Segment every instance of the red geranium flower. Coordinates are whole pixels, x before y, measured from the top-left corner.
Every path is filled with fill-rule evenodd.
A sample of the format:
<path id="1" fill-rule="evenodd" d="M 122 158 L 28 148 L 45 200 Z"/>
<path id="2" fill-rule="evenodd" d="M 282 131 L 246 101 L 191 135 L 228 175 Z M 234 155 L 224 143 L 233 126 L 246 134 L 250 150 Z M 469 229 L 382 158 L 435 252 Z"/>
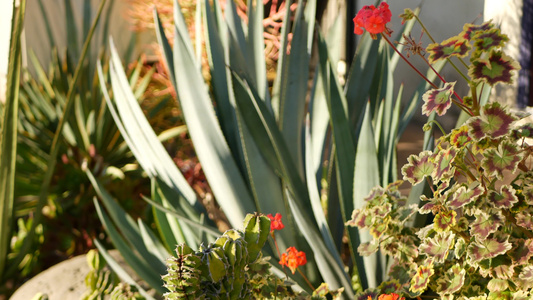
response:
<path id="1" fill-rule="evenodd" d="M 379 296 L 377 300 L 405 300 L 405 297 L 401 297 L 397 294 L 396 293 L 392 293 L 390 294 L 383 294 Z M 368 300 L 372 300 L 372 297 L 370 296 L 368 296 Z"/>
<path id="2" fill-rule="evenodd" d="M 295 247 L 288 247 L 285 254 L 284 252 L 281 257 L 281 260 L 279 261 L 280 265 L 289 267 L 292 273 L 294 274 L 297 268 L 306 264 L 307 262 L 305 253 L 302 251 L 297 251 Z"/>
<path id="3" fill-rule="evenodd" d="M 364 33 L 363 29 L 366 29 L 371 35 L 375 39 L 377 34 L 384 32 L 386 34 L 390 36 L 391 30 L 386 27 L 386 25 L 391 19 L 392 14 L 387 3 L 383 1 L 377 8 L 373 5 L 368 6 L 364 6 L 353 19 L 354 23 L 354 33 L 359 35 Z"/>
<path id="4" fill-rule="evenodd" d="M 271 220 L 270 231 L 272 232 L 275 230 L 280 230 L 284 228 L 284 225 L 281 220 L 282 216 L 280 213 L 276 213 L 275 217 L 272 216 L 272 214 L 268 214 L 267 217 Z"/>

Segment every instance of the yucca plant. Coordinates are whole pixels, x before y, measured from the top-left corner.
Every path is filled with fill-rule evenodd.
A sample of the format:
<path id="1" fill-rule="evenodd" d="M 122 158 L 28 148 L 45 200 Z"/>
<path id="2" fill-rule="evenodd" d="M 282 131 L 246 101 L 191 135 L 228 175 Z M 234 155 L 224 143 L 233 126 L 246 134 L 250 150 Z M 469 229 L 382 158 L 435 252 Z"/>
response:
<path id="1" fill-rule="evenodd" d="M 223 15 L 218 3 L 207 1 L 197 1 L 197 11 L 202 11 L 195 28 L 203 28 L 211 79 L 207 83 L 202 76 L 200 58 L 203 50 L 198 42 L 193 45 L 178 4 L 174 3 L 174 41 L 172 50 L 156 14 L 156 32 L 195 149 L 216 199 L 232 227 L 238 228 L 248 212 L 281 213 L 286 219 L 286 228 L 275 240 L 281 250 L 293 245 L 309 254 L 305 272 L 312 283 L 327 282 L 332 290 L 344 287 L 344 296 L 352 299 L 356 290 L 379 284 L 383 280 L 387 260 L 379 254 L 365 261 L 354 252 L 360 243 L 370 240 L 353 228 L 345 228 L 344 223 L 350 219 L 353 209 L 362 206 L 364 198 L 374 185 L 391 183 L 397 179 L 396 145 L 419 103 L 419 92 L 426 87 L 423 83 L 402 112 L 401 101 L 402 88 L 397 96 L 393 95 L 393 72 L 398 59 L 381 43 L 374 43 L 368 35 L 362 39 L 344 87 L 340 85 L 330 54 L 334 47 L 328 44 L 315 22 L 316 1 L 299 1 L 295 15 L 286 14 L 283 25 L 281 53 L 273 86 L 269 86 L 266 77 L 261 3 L 248 2 L 247 24 L 239 18 L 231 0 Z M 113 90 L 114 104 L 106 94 L 108 105 L 123 136 L 142 167 L 152 180 L 152 205 L 157 231 L 153 232 L 141 220 L 137 223 L 120 208 L 91 172 L 87 172 L 99 194 L 101 202 L 94 200 L 98 213 L 114 244 L 137 273 L 159 293 L 165 293 L 160 276 L 166 273 L 164 260 L 180 244 L 185 243 L 193 249 L 220 235 L 194 193 L 157 139 L 145 118 L 129 86 L 119 57 L 112 46 L 109 76 Z M 97 246 L 121 278 L 131 284 L 136 284 L 106 253 L 100 242 L 96 241 Z M 302 289 L 310 291 L 301 276 L 297 274 L 291 277 Z M 264 252 L 268 255 L 278 257 L 274 243 L 270 241 Z M 313 47 L 316 43 L 318 50 L 316 69 L 311 73 Z M 100 78 L 105 95 L 105 74 L 100 67 Z M 272 267 L 279 269 L 279 264 L 273 258 Z M 289 51 L 288 33 L 292 36 Z M 420 196 L 422 188 L 413 190 Z M 349 243 L 342 243 L 345 235 Z"/>

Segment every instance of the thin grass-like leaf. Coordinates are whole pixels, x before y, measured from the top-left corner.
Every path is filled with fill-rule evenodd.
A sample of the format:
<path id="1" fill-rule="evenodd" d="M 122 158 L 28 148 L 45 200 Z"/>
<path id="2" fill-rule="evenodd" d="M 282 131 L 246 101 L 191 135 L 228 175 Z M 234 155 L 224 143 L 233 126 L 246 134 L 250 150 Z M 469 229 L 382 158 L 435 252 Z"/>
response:
<path id="1" fill-rule="evenodd" d="M 57 158 L 59 151 L 59 140 L 63 135 L 63 131 L 66 127 L 66 120 L 71 114 L 76 89 L 85 58 L 88 52 L 90 43 L 104 7 L 106 0 L 102 0 L 90 30 L 86 38 L 73 75 L 72 79 L 68 85 L 68 91 L 62 114 L 58 124 L 52 141 L 50 155 L 45 175 L 41 185 L 38 202 L 35 209 L 34 220 L 26 238 L 17 255 L 13 260 L 13 265 L 8 269 L 7 273 L 15 272 L 17 267 L 24 257 L 26 253 L 30 248 L 35 232 L 36 228 L 40 223 L 40 219 L 42 215 L 42 210 L 48 198 L 48 190 L 50 186 L 55 169 Z"/>
<path id="2" fill-rule="evenodd" d="M 22 50 L 21 45 L 21 34 L 23 29 L 26 1 L 22 0 L 17 10 L 13 2 L 13 17 L 11 31 L 11 36 L 6 91 L 6 101 L 2 113 L 0 137 L 0 282 L 3 282 L 5 277 L 10 276 L 5 273 L 5 268 L 10 245 L 10 240 L 12 236 L 12 226 L 14 222 L 14 218 L 15 174 L 17 147 L 19 98 Z"/>
<path id="3" fill-rule="evenodd" d="M 166 266 L 158 259 L 153 255 L 148 247 L 143 241 L 142 236 L 136 223 L 120 206 L 109 194 L 98 180 L 93 175 L 89 170 L 86 173 L 94 188 L 97 194 L 104 204 L 113 223 L 120 229 L 121 233 L 125 240 L 148 264 L 152 266 L 152 268 L 160 272 L 164 272 Z"/>
<path id="4" fill-rule="evenodd" d="M 135 253 L 134 248 L 123 239 L 118 230 L 109 218 L 96 199 L 95 198 L 94 202 L 99 218 L 116 248 L 120 251 L 125 260 L 134 270 L 137 274 L 159 293 L 163 294 L 166 290 L 160 277 L 166 273 L 166 268 L 163 261 L 160 262 L 164 267 L 160 272 L 153 268 L 157 267 L 149 264 L 145 257 L 140 258 Z M 120 229 L 122 230 L 126 229 L 135 230 L 134 228 L 125 228 L 121 226 Z M 141 242 L 143 240 L 139 237 Z"/>
<path id="5" fill-rule="evenodd" d="M 95 239 L 93 241 L 100 253 L 106 261 L 109 266 L 117 275 L 121 280 L 128 284 L 136 287 L 140 294 L 148 300 L 156 300 L 152 296 L 139 285 L 135 281 L 128 273 L 128 272 L 121 267 L 119 263 L 114 260 L 114 259 L 105 248 L 99 241 Z"/>

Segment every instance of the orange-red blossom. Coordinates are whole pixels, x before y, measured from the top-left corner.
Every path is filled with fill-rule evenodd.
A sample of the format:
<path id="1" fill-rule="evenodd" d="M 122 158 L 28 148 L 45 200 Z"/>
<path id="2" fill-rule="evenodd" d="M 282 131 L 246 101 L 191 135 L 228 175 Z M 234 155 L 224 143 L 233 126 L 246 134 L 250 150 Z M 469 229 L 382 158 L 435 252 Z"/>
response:
<path id="1" fill-rule="evenodd" d="M 396 293 L 392 293 L 390 294 L 383 294 L 379 296 L 377 300 L 405 300 L 405 297 L 401 297 L 397 294 Z M 372 297 L 370 296 L 368 296 L 368 300 L 372 300 Z"/>
<path id="2" fill-rule="evenodd" d="M 297 268 L 306 264 L 307 262 L 305 253 L 302 251 L 297 251 L 295 247 L 291 247 L 287 248 L 286 253 L 281 254 L 281 259 L 279 262 L 280 265 L 289 267 L 289 268 L 293 274 L 294 274 Z"/>
<path id="3" fill-rule="evenodd" d="M 274 230 L 280 230 L 284 228 L 284 225 L 281 220 L 282 216 L 280 213 L 276 213 L 275 217 L 274 215 L 273 217 L 272 214 L 268 214 L 267 216 L 271 221 L 270 230 L 271 234 Z"/>
<path id="4" fill-rule="evenodd" d="M 354 33 L 359 35 L 363 34 L 365 28 L 370 33 L 372 38 L 376 38 L 379 33 L 384 33 L 390 36 L 392 31 L 385 26 L 391 19 L 392 14 L 389 8 L 389 6 L 386 2 L 382 2 L 377 8 L 373 5 L 365 5 L 357 14 L 353 19 L 354 23 Z"/>

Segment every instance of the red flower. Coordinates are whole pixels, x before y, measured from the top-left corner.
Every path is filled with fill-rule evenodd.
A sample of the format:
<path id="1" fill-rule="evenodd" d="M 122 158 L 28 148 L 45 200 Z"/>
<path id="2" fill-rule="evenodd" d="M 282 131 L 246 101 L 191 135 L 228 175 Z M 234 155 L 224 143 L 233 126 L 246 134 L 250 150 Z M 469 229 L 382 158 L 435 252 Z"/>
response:
<path id="1" fill-rule="evenodd" d="M 279 261 L 280 265 L 289 267 L 292 273 L 294 274 L 297 268 L 306 264 L 307 262 L 305 253 L 302 251 L 297 251 L 295 247 L 288 247 L 285 254 L 284 252 L 281 257 L 281 260 Z"/>
<path id="2" fill-rule="evenodd" d="M 400 298 L 401 297 L 397 294 L 393 293 L 389 294 L 386 294 L 388 295 L 383 294 L 379 296 L 378 300 L 400 300 L 405 299 L 404 297 Z"/>
<path id="3" fill-rule="evenodd" d="M 386 27 L 386 23 L 390 22 L 392 14 L 387 3 L 383 1 L 377 8 L 373 5 L 368 6 L 364 6 L 353 19 L 354 23 L 354 33 L 359 35 L 364 33 L 363 29 L 365 29 L 371 34 L 372 38 L 376 38 L 376 34 L 384 32 L 390 36 L 391 30 Z"/>
<path id="4" fill-rule="evenodd" d="M 281 220 L 282 216 L 280 213 L 276 213 L 275 217 L 272 216 L 272 214 L 268 214 L 267 217 L 271 220 L 270 231 L 272 232 L 275 230 L 280 230 L 284 228 L 284 225 Z"/>
<path id="5" fill-rule="evenodd" d="M 405 300 L 405 297 L 401 297 L 397 294 L 393 293 L 389 294 L 383 294 L 379 296 L 377 300 Z M 372 300 L 372 297 L 368 295 L 367 300 Z"/>

